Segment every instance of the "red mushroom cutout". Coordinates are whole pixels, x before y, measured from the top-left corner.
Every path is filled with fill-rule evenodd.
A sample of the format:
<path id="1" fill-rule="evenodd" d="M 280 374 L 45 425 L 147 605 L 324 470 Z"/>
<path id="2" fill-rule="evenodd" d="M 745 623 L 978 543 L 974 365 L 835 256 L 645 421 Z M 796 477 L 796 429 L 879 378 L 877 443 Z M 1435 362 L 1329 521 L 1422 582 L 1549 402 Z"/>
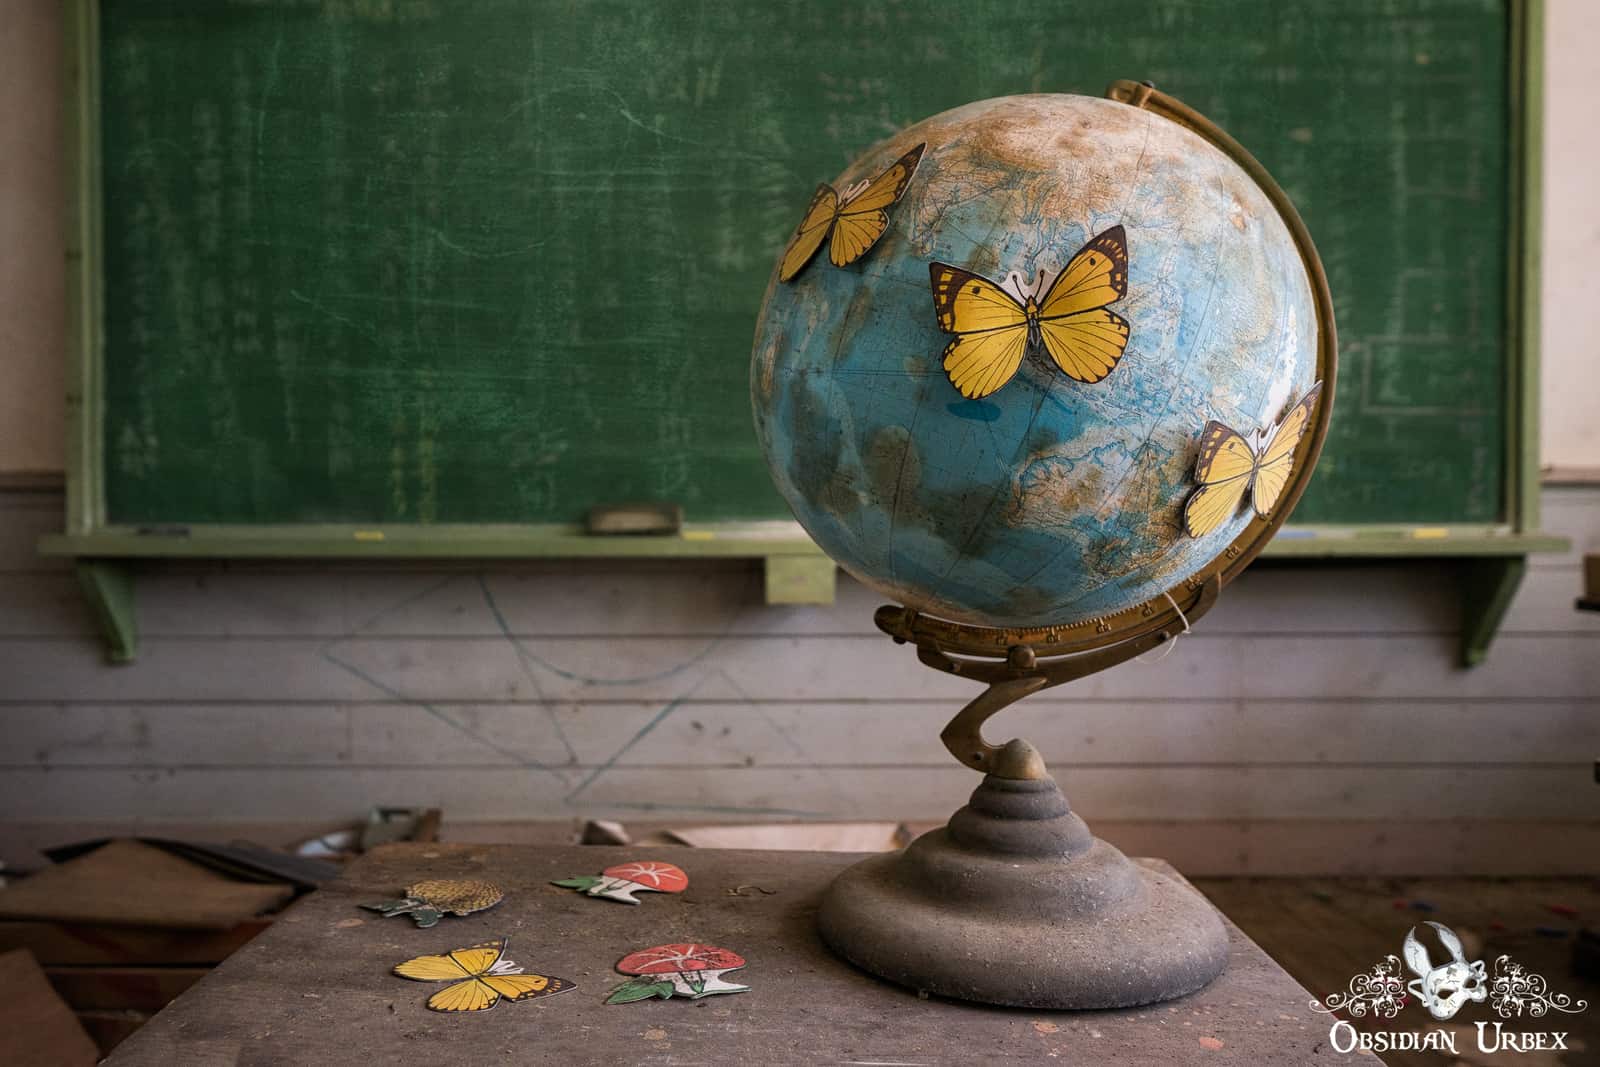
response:
<path id="1" fill-rule="evenodd" d="M 637 890 L 670 893 L 681 893 L 688 885 L 687 874 L 674 865 L 656 861 L 637 861 L 606 868 L 600 876 L 583 876 L 552 882 L 556 885 L 576 889 L 590 896 L 603 897 L 629 904 L 641 903 L 633 895 Z"/>
<path id="2" fill-rule="evenodd" d="M 748 991 L 748 987 L 722 981 L 721 975 L 746 966 L 745 959 L 728 949 L 698 944 L 669 944 L 638 951 L 624 957 L 615 967 L 620 973 L 637 976 L 615 989 L 606 1000 L 606 1004 L 620 1004 L 657 997 L 667 999 L 676 994 L 696 999 L 708 995 Z"/>

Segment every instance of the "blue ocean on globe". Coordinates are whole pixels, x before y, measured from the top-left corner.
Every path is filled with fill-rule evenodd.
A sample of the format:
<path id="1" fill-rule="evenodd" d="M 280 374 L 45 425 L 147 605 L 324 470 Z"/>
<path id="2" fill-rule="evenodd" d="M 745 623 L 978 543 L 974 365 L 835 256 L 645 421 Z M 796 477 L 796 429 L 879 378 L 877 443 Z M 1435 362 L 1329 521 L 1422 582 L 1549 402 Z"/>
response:
<path id="1" fill-rule="evenodd" d="M 870 150 L 833 183 L 838 190 L 879 173 L 919 142 L 928 147 L 882 238 L 856 263 L 836 268 L 824 248 L 790 283 L 771 282 L 752 351 L 752 391 L 757 430 L 778 487 L 810 536 L 852 576 L 902 604 L 953 620 L 989 626 L 1071 625 L 1158 599 L 1216 559 L 1254 518 L 1247 498 L 1233 518 L 1202 539 L 1185 534 L 1182 521 L 1203 428 L 1213 418 L 1245 434 L 1272 427 L 1316 381 L 1318 326 L 1310 279 L 1289 230 L 1263 191 L 1237 164 L 1195 133 L 1162 116 L 1118 102 L 1081 96 L 1035 95 L 984 101 L 930 118 Z M 964 399 L 941 367 L 949 336 L 937 323 L 929 280 L 930 261 L 953 264 L 1018 290 L 1051 279 L 1091 237 L 1119 224 L 1126 230 L 1129 263 L 1127 295 L 1109 307 L 1131 325 L 1125 355 L 1105 380 L 1091 384 L 1071 380 L 1041 353 L 1031 353 L 1011 382 L 984 398 Z"/>

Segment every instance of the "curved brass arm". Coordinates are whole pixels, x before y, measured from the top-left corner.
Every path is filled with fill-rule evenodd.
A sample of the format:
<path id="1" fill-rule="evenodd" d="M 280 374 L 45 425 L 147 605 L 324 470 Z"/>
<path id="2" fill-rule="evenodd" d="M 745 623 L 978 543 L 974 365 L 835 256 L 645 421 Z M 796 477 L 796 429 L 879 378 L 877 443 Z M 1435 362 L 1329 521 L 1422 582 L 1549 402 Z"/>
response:
<path id="1" fill-rule="evenodd" d="M 941 740 L 956 758 L 973 769 L 1010 778 L 1044 778 L 1044 764 L 1028 745 L 993 746 L 982 737 L 982 726 L 990 717 L 1023 697 L 1133 659 L 1173 639 L 1190 624 L 1214 606 L 1221 588 L 1221 577 L 1213 574 L 1181 616 L 1161 628 L 1099 650 L 1039 660 L 1031 644 L 1012 644 L 1001 661 L 987 661 L 953 657 L 941 649 L 911 611 L 904 611 L 893 634 L 897 640 L 916 639 L 921 662 L 949 673 L 988 683 L 987 688 L 960 711 L 941 732 Z M 879 610 L 880 626 L 889 612 L 904 610 L 887 608 Z M 958 627 L 972 637 L 982 628 Z"/>

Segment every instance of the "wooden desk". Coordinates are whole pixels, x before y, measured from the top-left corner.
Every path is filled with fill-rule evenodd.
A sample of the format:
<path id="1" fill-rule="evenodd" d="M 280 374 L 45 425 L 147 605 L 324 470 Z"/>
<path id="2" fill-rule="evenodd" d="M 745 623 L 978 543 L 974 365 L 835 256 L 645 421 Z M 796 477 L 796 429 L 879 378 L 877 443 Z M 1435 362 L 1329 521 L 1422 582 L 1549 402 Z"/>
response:
<path id="1" fill-rule="evenodd" d="M 1230 923 L 1230 968 L 1208 988 L 1178 1002 L 1125 1011 L 1082 1013 L 996 1009 L 920 997 L 857 971 L 828 953 L 813 930 L 818 895 L 856 855 L 647 848 L 387 845 L 353 863 L 341 879 L 292 907 L 274 926 L 173 1002 L 111 1055 L 110 1064 L 410 1063 L 691 1064 L 950 1064 L 1000 1061 L 1075 1064 L 1376 1064 L 1372 1058 L 1332 1056 L 1327 1044 L 1329 1018 L 1307 1010 L 1310 995 Z M 392 965 L 414 956 L 509 935 L 508 956 L 531 971 L 572 979 L 579 988 L 554 997 L 459 1017 L 429 1012 L 423 1002 L 436 987 L 392 976 Z M 732 977 L 752 990 L 741 994 L 606 1006 L 603 996 L 623 979 L 612 965 L 635 948 L 684 941 L 709 942 L 742 953 L 750 965 Z M 418 930 L 405 918 L 383 919 L 355 905 L 392 896 L 422 877 L 487 877 L 507 890 L 507 899 L 493 910 Z M 692 885 L 679 897 L 644 894 L 637 908 L 590 898 L 548 884 L 551 879 L 594 873 L 627 859 L 675 861 L 689 873 Z"/>

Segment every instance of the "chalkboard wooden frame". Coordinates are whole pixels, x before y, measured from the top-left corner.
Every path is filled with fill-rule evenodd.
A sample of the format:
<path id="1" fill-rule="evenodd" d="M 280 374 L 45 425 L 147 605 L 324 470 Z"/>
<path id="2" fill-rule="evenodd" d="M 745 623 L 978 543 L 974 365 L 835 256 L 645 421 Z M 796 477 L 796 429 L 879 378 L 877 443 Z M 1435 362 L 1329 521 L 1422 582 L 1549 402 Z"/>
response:
<path id="1" fill-rule="evenodd" d="M 77 558 L 80 581 L 104 628 L 112 661 L 131 662 L 137 650 L 131 561 L 144 558 L 503 559 L 546 557 L 739 557 L 765 560 L 769 603 L 827 603 L 833 596 L 834 568 L 794 522 L 689 524 L 680 535 L 596 538 L 568 525 L 391 524 L 376 527 L 344 524 L 128 526 L 107 521 L 104 475 L 103 265 L 100 169 L 99 0 L 72 0 L 65 8 L 69 335 L 67 379 L 67 508 L 65 533 L 41 539 L 42 553 Z M 1510 172 L 1506 361 L 1505 522 L 1444 526 L 1358 524 L 1286 526 L 1262 553 L 1272 559 L 1449 557 L 1460 561 L 1463 616 L 1460 659 L 1465 666 L 1481 662 L 1533 552 L 1565 550 L 1565 540 L 1539 533 L 1538 423 L 1539 256 L 1543 0 L 1505 0 L 1510 28 Z"/>

